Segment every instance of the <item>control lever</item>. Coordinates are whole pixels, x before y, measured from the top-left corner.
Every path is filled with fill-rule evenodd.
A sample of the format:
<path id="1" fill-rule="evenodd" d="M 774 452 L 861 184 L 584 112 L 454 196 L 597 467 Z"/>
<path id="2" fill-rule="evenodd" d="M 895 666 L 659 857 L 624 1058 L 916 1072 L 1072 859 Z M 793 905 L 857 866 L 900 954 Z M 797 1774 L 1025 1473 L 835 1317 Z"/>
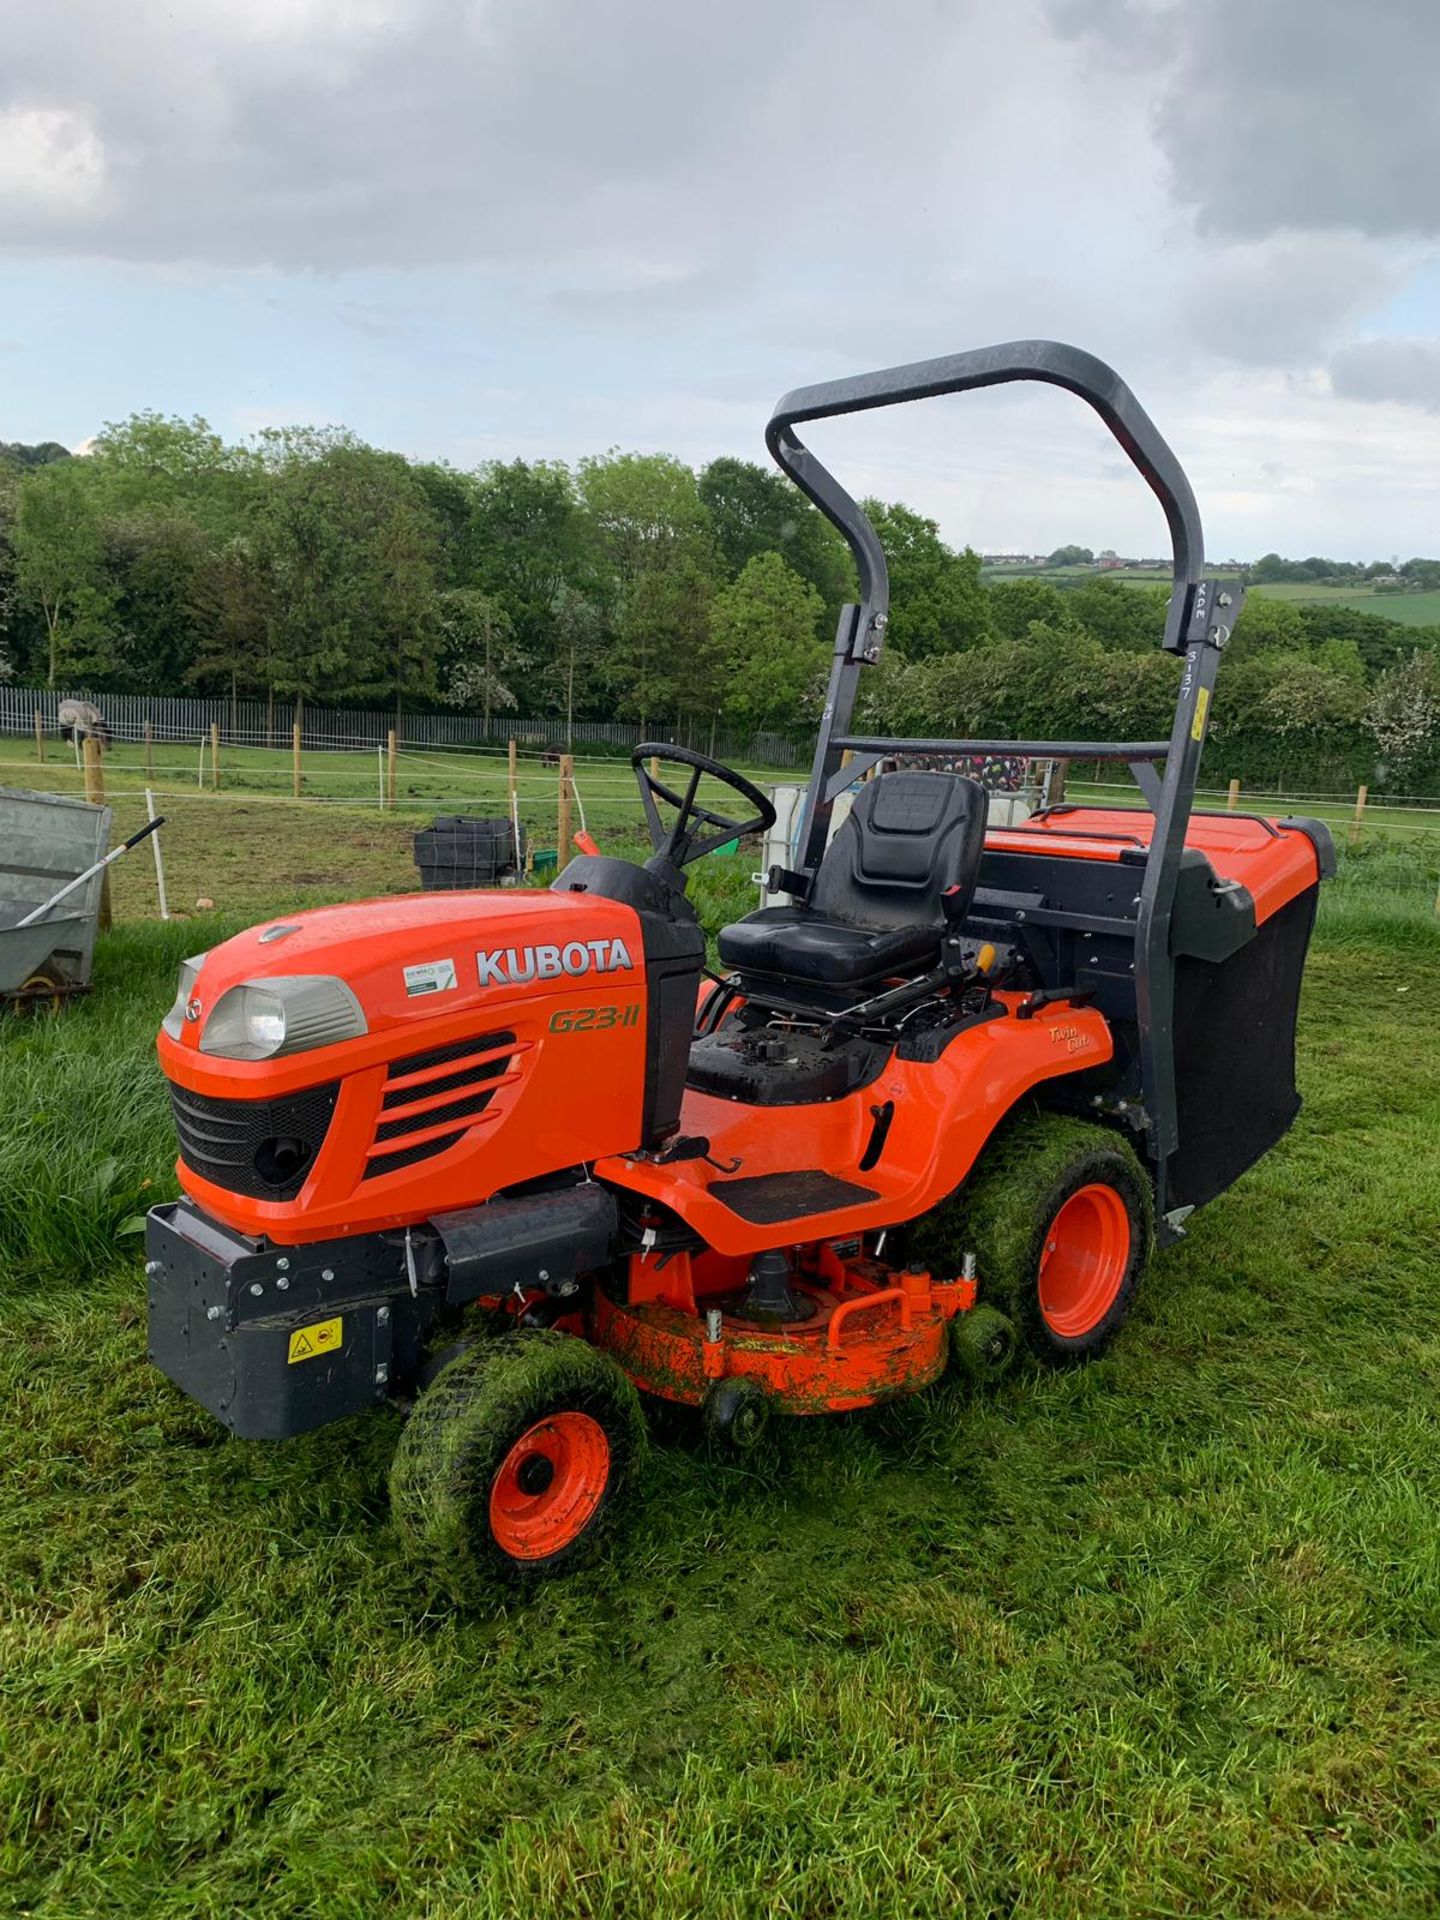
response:
<path id="1" fill-rule="evenodd" d="M 945 923 L 945 931 L 942 941 L 942 964 L 946 979 L 954 992 L 968 982 L 970 970 L 966 963 L 960 936 L 968 902 L 961 887 L 956 885 L 943 891 L 940 897 L 940 904 Z"/>

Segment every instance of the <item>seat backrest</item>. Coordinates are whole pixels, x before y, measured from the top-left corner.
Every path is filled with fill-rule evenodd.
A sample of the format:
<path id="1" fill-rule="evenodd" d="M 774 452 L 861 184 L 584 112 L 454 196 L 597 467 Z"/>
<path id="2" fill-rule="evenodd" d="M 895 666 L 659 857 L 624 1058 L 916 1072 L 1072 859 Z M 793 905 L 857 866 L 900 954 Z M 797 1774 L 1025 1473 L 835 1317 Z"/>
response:
<path id="1" fill-rule="evenodd" d="M 944 923 L 940 895 L 959 886 L 968 911 L 983 848 L 987 807 L 987 792 L 977 781 L 950 773 L 904 770 L 884 774 L 865 784 L 822 859 L 809 904 L 814 913 L 873 929 Z"/>

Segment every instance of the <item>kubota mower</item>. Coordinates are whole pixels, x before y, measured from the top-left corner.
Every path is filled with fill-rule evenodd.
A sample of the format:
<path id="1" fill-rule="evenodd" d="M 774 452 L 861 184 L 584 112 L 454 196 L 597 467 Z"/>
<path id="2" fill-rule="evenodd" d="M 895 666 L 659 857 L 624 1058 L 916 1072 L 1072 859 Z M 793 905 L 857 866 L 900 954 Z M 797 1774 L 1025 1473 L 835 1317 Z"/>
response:
<path id="1" fill-rule="evenodd" d="M 1192 809 L 1215 672 L 1239 611 L 1240 587 L 1204 579 L 1198 510 L 1178 461 L 1123 383 L 1100 361 L 1052 342 L 1023 342 L 800 390 L 781 401 L 766 434 L 777 463 L 839 528 L 857 561 L 861 597 L 840 619 L 795 866 L 768 876 L 792 904 L 752 912 L 718 936 L 725 977 L 709 975 L 685 870 L 710 849 L 767 827 L 774 810 L 751 782 L 696 752 L 647 742 L 633 756 L 654 850 L 643 865 L 590 853 L 573 859 L 547 891 L 431 894 L 310 911 L 254 929 L 187 963 L 158 1045 L 179 1132 L 182 1200 L 150 1214 L 147 1267 L 153 1360 L 238 1436 L 282 1439 L 397 1397 L 413 1403 L 391 1475 L 396 1524 L 457 1597 L 566 1571 L 588 1556 L 618 1513 L 645 1442 L 638 1391 L 699 1408 L 716 1442 L 762 1448 L 769 1416 L 853 1409 L 928 1387 L 951 1365 L 981 1378 L 1004 1367 L 1017 1334 L 1042 1361 L 1070 1363 L 1103 1350 L 1126 1316 L 1150 1254 L 1278 1140 L 1295 1116 L 1294 1031 L 1301 972 L 1331 841 L 1317 823 Z M 1064 386 L 1093 405 L 1161 501 L 1174 543 L 1174 590 L 1162 644 L 1184 662 L 1170 739 L 1146 742 L 891 740 L 850 731 L 859 675 L 879 658 L 888 617 L 886 559 L 865 515 L 796 435 L 802 422 L 1024 378 Z M 1022 824 L 987 830 L 985 789 L 952 771 L 874 771 L 885 760 L 997 753 L 1119 764 L 1134 773 L 1136 806 L 1050 805 Z M 853 806 L 832 837 L 833 803 L 854 788 Z"/>

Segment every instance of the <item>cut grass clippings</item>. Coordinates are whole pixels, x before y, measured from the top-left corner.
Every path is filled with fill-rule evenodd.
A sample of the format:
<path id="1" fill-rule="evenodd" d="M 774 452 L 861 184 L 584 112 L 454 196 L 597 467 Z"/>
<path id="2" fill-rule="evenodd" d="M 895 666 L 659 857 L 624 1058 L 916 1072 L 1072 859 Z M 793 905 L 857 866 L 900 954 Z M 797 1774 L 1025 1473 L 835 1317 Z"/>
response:
<path id="1" fill-rule="evenodd" d="M 93 997 L 54 1018 L 0 1024 L 0 1476 L 0 1902 L 6 1912 L 180 1920 L 322 1916 L 932 1916 L 1428 1915 L 1440 1897 L 1440 1464 L 1436 1225 L 1440 1215 L 1440 941 L 1418 921 L 1393 942 L 1356 889 L 1312 956 L 1301 1026 L 1303 1112 L 1291 1136 L 1158 1260 L 1131 1325 L 1108 1358 L 1070 1374 L 1021 1368 L 981 1397 L 948 1385 L 874 1413 L 781 1424 L 773 1451 L 739 1466 L 708 1457 L 690 1415 L 659 1409 L 636 1517 L 601 1568 L 494 1615 L 463 1615 L 438 1603 L 390 1528 L 383 1487 L 401 1416 L 392 1408 L 280 1446 L 234 1442 L 147 1365 L 139 1246 L 118 1230 L 171 1185 L 172 1138 L 151 1042 L 181 958 L 237 922 L 123 926 L 100 944 Z M 709 929 L 750 903 L 744 857 L 706 871 L 701 900 Z"/>

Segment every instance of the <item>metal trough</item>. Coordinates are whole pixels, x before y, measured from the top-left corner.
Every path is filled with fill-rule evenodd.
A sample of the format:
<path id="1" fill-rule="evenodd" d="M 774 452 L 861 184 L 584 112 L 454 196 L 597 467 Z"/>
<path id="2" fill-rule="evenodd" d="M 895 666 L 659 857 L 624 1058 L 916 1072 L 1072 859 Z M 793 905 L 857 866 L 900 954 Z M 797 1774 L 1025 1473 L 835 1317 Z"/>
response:
<path id="1" fill-rule="evenodd" d="M 15 924 L 107 853 L 111 826 L 111 810 L 66 796 L 0 788 L 0 1000 L 47 999 L 84 990 L 89 982 L 104 875 L 100 872 L 41 921 L 26 928 Z"/>

